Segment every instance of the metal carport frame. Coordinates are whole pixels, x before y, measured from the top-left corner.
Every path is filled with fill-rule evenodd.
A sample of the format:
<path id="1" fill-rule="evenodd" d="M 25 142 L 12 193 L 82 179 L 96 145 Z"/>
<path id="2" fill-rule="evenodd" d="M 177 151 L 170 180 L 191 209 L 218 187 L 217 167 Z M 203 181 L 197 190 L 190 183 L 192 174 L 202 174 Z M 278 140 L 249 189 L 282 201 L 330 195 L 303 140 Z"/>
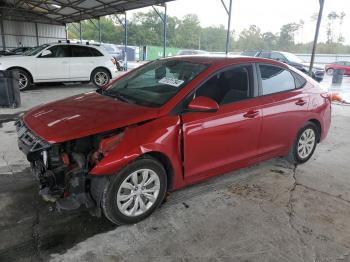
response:
<path id="1" fill-rule="evenodd" d="M 4 17 L 9 20 L 20 21 L 42 22 L 60 25 L 65 25 L 68 23 L 78 22 L 84 20 L 98 19 L 102 16 L 115 14 L 126 13 L 126 11 L 152 6 L 163 22 L 164 27 L 163 34 L 163 57 L 165 57 L 166 39 L 166 26 L 167 22 L 166 13 L 166 2 L 175 1 L 173 0 L 116 0 L 114 1 L 108 0 L 26 0 L 2 0 L 0 3 L 0 27 L 3 40 L 4 39 L 3 21 Z M 310 73 L 312 70 L 317 44 L 318 37 L 322 16 L 323 8 L 325 0 L 319 0 L 320 6 L 312 52 L 312 56 L 310 64 Z M 222 3 L 228 16 L 228 23 L 225 53 L 228 54 L 230 45 L 230 29 L 232 10 L 232 0 L 229 0 L 229 7 L 221 0 Z M 164 16 L 162 16 L 154 6 L 165 6 Z M 124 22 L 125 34 L 125 43 L 127 43 L 127 24 L 126 17 Z M 99 41 L 102 42 L 100 21 L 98 24 L 99 34 Z"/>

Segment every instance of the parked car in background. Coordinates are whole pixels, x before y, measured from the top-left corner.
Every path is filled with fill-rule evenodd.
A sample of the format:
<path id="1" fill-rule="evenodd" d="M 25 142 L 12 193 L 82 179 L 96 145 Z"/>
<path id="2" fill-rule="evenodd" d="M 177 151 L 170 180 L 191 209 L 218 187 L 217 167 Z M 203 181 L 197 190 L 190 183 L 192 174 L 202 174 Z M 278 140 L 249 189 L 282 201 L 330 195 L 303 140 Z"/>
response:
<path id="1" fill-rule="evenodd" d="M 240 55 L 247 56 L 255 57 L 256 56 L 261 52 L 257 50 L 245 50 L 243 51 L 242 51 Z"/>
<path id="2" fill-rule="evenodd" d="M 51 82 L 60 82 L 89 81 L 93 82 L 96 86 L 101 87 L 109 83 L 110 79 L 116 77 L 116 67 L 113 58 L 105 51 L 95 46 L 66 43 L 54 43 L 52 44 L 45 44 L 32 49 L 26 52 L 22 55 L 12 56 L 0 57 L 0 70 L 17 70 L 19 73 L 19 84 L 20 90 L 24 90 L 29 89 L 34 83 Z"/>
<path id="3" fill-rule="evenodd" d="M 259 57 L 271 59 L 288 64 L 296 68 L 304 73 L 308 74 L 309 70 L 309 63 L 307 63 L 297 56 L 293 54 L 288 52 L 272 51 L 258 51 L 250 50 L 248 51 L 244 51 L 240 54 L 243 55 L 248 54 L 254 54 L 255 57 Z M 318 65 L 314 65 L 312 71 L 312 78 L 319 82 L 323 80 L 325 74 L 325 70 L 323 66 Z"/>
<path id="4" fill-rule="evenodd" d="M 11 49 L 7 51 L 6 50 L 4 51 L 5 50 L 0 51 L 0 56 L 18 55 L 22 54 L 27 51 L 33 48 L 34 47 L 19 47 L 17 48 Z"/>
<path id="5" fill-rule="evenodd" d="M 346 75 L 350 75 L 350 62 L 344 61 L 337 61 L 330 64 L 327 64 L 325 67 L 326 73 L 329 75 L 333 75 L 334 70 L 336 69 L 340 69 L 344 70 L 344 74 Z"/>
<path id="6" fill-rule="evenodd" d="M 193 50 L 189 49 L 187 50 L 182 50 L 178 51 L 177 55 L 179 56 L 186 55 L 202 55 L 209 54 L 209 52 L 202 50 Z"/>
<path id="7" fill-rule="evenodd" d="M 25 153 L 35 175 L 41 183 L 40 192 L 44 199 L 55 202 L 59 210 L 70 210 L 85 207 L 90 208 L 94 214 L 103 214 L 114 224 L 133 224 L 147 217 L 163 202 L 167 192 L 246 166 L 275 157 L 284 156 L 294 164 L 302 164 L 310 159 L 318 143 L 324 140 L 329 130 L 331 118 L 331 104 L 329 98 L 316 81 L 291 66 L 268 59 L 245 57 L 193 56 L 178 56 L 153 61 L 125 74 L 97 92 L 85 93 L 37 107 L 29 111 L 16 123 L 19 137 L 19 148 Z"/>
<path id="8" fill-rule="evenodd" d="M 122 59 L 123 59 L 123 50 L 122 50 L 118 47 L 116 45 L 110 44 L 104 44 L 104 43 L 99 46 L 104 49 L 114 58 L 116 66 L 119 72 L 123 70 L 123 63 L 124 63 Z"/>

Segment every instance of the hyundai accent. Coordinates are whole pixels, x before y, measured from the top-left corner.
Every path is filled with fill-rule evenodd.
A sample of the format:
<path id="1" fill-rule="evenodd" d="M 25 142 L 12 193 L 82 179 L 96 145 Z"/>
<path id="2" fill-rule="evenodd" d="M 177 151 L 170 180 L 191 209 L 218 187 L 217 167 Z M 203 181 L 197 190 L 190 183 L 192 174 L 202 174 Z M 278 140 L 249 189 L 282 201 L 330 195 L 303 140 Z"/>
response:
<path id="1" fill-rule="evenodd" d="M 268 159 L 284 156 L 294 164 L 302 164 L 310 159 L 318 143 L 324 140 L 329 130 L 331 119 L 331 106 L 329 96 L 321 90 L 318 83 L 298 70 L 283 63 L 263 58 L 240 57 L 182 56 L 150 62 L 120 77 L 102 89 L 75 96 L 33 108 L 18 120 L 17 125 L 19 148 L 25 153 L 40 184 L 40 195 L 47 201 L 55 202 L 58 209 L 65 210 L 88 208 L 95 214 L 103 214 L 115 224 L 135 223 L 147 217 L 162 203 L 167 193 L 212 177 Z"/>

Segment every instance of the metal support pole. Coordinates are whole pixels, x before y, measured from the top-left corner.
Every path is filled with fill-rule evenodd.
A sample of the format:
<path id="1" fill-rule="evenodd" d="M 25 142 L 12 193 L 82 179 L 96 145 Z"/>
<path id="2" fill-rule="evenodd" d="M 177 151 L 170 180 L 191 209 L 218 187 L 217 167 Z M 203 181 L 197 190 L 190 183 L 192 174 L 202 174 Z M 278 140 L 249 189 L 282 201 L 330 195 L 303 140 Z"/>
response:
<path id="1" fill-rule="evenodd" d="M 230 33 L 231 21 L 232 5 L 232 0 L 230 0 L 229 7 L 228 9 L 227 7 L 223 0 L 221 0 L 223 6 L 228 16 L 228 25 L 226 41 L 226 45 L 225 52 L 227 56 L 229 50 L 230 44 Z"/>
<path id="2" fill-rule="evenodd" d="M 164 13 L 163 28 L 163 58 L 167 57 L 166 56 L 166 49 L 167 33 L 167 7 L 166 3 L 164 3 L 164 7 L 165 9 Z"/>
<path id="3" fill-rule="evenodd" d="M 319 0 L 320 7 L 317 21 L 316 28 L 313 45 L 312 51 L 310 64 L 309 69 L 309 75 L 312 76 L 312 71 L 314 63 L 315 55 L 317 44 L 319 32 L 321 22 L 322 18 L 324 4 L 325 0 Z"/>
<path id="4" fill-rule="evenodd" d="M 79 21 L 79 29 L 80 43 L 82 43 L 82 28 L 81 21 Z"/>
<path id="5" fill-rule="evenodd" d="M 167 28 L 167 7 L 165 2 L 162 6 L 165 8 L 163 17 L 160 12 L 153 6 L 152 7 L 157 14 L 159 16 L 163 23 L 163 57 L 167 56 L 166 55 L 166 44 L 167 36 L 166 32 Z"/>
<path id="6" fill-rule="evenodd" d="M 124 34 L 125 38 L 124 44 L 125 42 L 124 49 L 124 71 L 127 71 L 127 51 L 128 37 L 128 33 L 127 16 L 125 11 L 124 14 L 124 24 L 123 22 L 119 17 L 117 13 L 115 16 L 120 24 L 123 26 L 125 35 Z"/>
<path id="7" fill-rule="evenodd" d="M 68 40 L 68 26 L 69 25 L 65 24 L 65 28 L 66 40 Z"/>
<path id="8" fill-rule="evenodd" d="M 36 38 L 36 42 L 37 46 L 39 46 L 39 42 L 38 29 L 38 25 L 35 21 L 35 28 Z"/>
<path id="9" fill-rule="evenodd" d="M 100 44 L 102 43 L 102 39 L 101 28 L 100 16 L 98 19 L 99 36 L 99 40 Z"/>
<path id="10" fill-rule="evenodd" d="M 124 64 L 124 71 L 127 71 L 128 65 L 127 66 L 128 61 L 127 56 L 127 52 L 128 36 L 128 31 L 127 16 L 125 11 L 124 16 L 125 19 L 124 22 L 125 40 L 125 48 L 124 50 L 125 54 L 124 61 L 125 59 Z"/>
<path id="11" fill-rule="evenodd" d="M 3 17 L 1 13 L 0 22 L 0 26 L 2 41 L 2 47 L 5 52 L 6 49 L 5 34 L 3 23 Z"/>

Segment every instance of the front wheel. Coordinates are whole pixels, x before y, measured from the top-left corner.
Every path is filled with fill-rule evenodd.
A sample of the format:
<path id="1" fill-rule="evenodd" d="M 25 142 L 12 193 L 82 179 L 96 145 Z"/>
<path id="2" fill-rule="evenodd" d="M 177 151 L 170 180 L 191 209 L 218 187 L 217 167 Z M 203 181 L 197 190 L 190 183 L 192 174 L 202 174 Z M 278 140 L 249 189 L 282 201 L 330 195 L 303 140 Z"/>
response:
<path id="1" fill-rule="evenodd" d="M 306 162 L 310 159 L 314 152 L 320 135 L 317 127 L 314 123 L 310 122 L 307 122 L 303 128 L 299 131 L 296 139 L 293 145 L 287 158 L 291 163 L 296 164 L 301 164 Z"/>
<path id="2" fill-rule="evenodd" d="M 94 70 L 91 76 L 91 80 L 95 86 L 99 87 L 99 88 L 104 86 L 109 83 L 110 79 L 110 75 L 108 71 L 106 69 L 102 68 L 98 68 Z"/>
<path id="3" fill-rule="evenodd" d="M 163 166 L 157 161 L 152 158 L 143 158 L 137 160 L 126 167 L 120 172 L 110 179 L 109 183 L 106 185 L 102 196 L 101 205 L 104 215 L 113 223 L 119 225 L 136 223 L 142 220 L 151 214 L 162 202 L 165 196 L 167 189 L 167 181 L 166 172 Z"/>
<path id="4" fill-rule="evenodd" d="M 24 91 L 30 89 L 32 86 L 32 81 L 31 77 L 28 72 L 25 71 L 21 69 L 13 69 L 18 72 L 18 79 L 19 89 L 20 91 Z"/>
<path id="5" fill-rule="evenodd" d="M 334 71 L 334 69 L 330 68 L 328 69 L 327 69 L 326 73 L 329 75 L 333 75 Z"/>

